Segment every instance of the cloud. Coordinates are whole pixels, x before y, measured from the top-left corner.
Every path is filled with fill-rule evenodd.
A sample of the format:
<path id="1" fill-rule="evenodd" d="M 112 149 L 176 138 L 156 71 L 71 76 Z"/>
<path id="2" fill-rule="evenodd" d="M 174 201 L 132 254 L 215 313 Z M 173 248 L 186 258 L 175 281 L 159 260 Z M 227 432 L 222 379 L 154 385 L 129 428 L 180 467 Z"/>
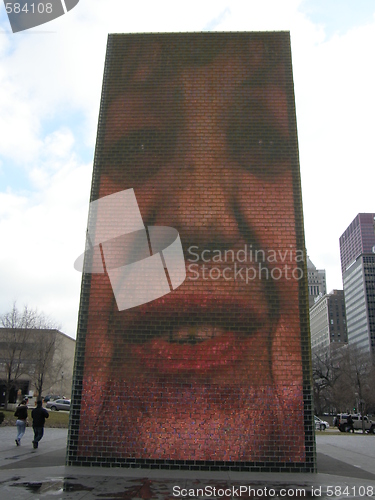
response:
<path id="1" fill-rule="evenodd" d="M 5 311 L 14 300 L 35 307 L 53 317 L 57 322 L 62 323 L 65 332 L 74 337 L 76 328 L 74 313 L 78 311 L 79 295 L 79 288 L 81 277 L 73 268 L 73 262 L 84 246 L 91 173 L 91 165 L 78 164 L 72 160 L 68 160 L 61 169 L 51 174 L 43 183 L 43 190 L 24 196 L 10 192 L 0 194 L 0 232 L 3 241 L 0 262 L 0 266 L 3 286 L 0 298 L 0 311 Z"/>
<path id="2" fill-rule="evenodd" d="M 107 33 L 119 32 L 202 31 L 209 26 L 218 31 L 290 30 L 295 86 L 307 247 L 313 262 L 320 268 L 326 267 L 328 287 L 340 287 L 341 281 L 338 245 L 338 238 L 359 211 L 374 211 L 372 183 L 374 166 L 373 145 L 373 118 L 375 110 L 373 56 L 375 41 L 374 16 L 366 24 L 352 27 L 339 35 L 327 36 L 323 24 L 309 18 L 301 0 L 266 0 L 262 2 L 227 1 L 178 3 L 170 1 L 129 3 L 116 0 L 90 0 L 90 8 L 82 1 L 69 13 L 44 26 L 14 36 L 7 27 L 0 37 L 1 66 L 0 71 L 0 140 L 1 173 L 15 172 L 0 195 L 0 231 L 4 242 L 0 260 L 0 273 L 5 286 L 0 297 L 0 313 L 15 299 L 44 311 L 63 324 L 66 334 L 75 335 L 81 275 L 73 270 L 73 263 L 84 247 L 92 167 L 106 48 Z"/>
<path id="3" fill-rule="evenodd" d="M 38 159 L 38 164 L 33 166 L 30 170 L 29 175 L 31 181 L 34 187 L 39 190 L 46 188 L 51 184 L 53 184 L 55 172 L 64 171 L 69 163 L 74 161 L 75 156 L 72 150 L 75 141 L 71 130 L 64 128 L 53 132 L 45 137 L 43 141 Z"/>
<path id="4" fill-rule="evenodd" d="M 373 118 L 375 111 L 375 98 L 372 90 L 375 85 L 375 72 L 370 62 L 375 44 L 375 22 L 364 26 L 353 28 L 344 35 L 336 36 L 312 46 L 305 56 L 309 64 L 303 64 L 304 53 L 298 51 L 294 59 L 296 96 L 303 194 L 305 210 L 305 226 L 308 251 L 314 261 L 322 267 L 327 266 L 327 282 L 337 288 L 341 288 L 341 275 L 339 255 L 339 238 L 358 212 L 374 212 L 374 200 L 371 180 L 374 171 L 373 140 Z M 326 265 L 332 261 L 334 256 L 335 265 Z"/>

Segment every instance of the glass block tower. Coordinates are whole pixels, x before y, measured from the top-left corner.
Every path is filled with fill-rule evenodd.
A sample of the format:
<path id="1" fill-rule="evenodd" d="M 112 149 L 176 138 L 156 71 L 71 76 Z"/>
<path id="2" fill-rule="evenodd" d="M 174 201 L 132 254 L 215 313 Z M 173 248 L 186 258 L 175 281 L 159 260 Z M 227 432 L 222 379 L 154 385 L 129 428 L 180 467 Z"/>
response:
<path id="1" fill-rule="evenodd" d="M 340 238 L 340 252 L 347 320 L 348 338 L 348 343 L 354 343 L 375 355 L 375 213 L 359 213 Z"/>

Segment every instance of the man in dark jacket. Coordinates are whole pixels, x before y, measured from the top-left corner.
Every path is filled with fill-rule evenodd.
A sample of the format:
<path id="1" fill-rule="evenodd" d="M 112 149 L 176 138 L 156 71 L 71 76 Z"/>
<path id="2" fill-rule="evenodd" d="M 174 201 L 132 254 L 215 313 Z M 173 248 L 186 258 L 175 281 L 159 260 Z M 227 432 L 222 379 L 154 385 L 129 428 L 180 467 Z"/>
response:
<path id="1" fill-rule="evenodd" d="M 44 432 L 45 418 L 49 418 L 49 414 L 47 410 L 42 407 L 42 401 L 38 399 L 37 403 L 37 407 L 32 410 L 31 415 L 33 420 L 33 424 L 34 436 L 33 445 L 34 449 L 38 448 L 38 442 L 42 439 Z"/>
<path id="2" fill-rule="evenodd" d="M 353 419 L 350 413 L 347 418 L 347 423 L 349 427 L 349 433 L 351 430 L 354 434 L 354 428 Z"/>

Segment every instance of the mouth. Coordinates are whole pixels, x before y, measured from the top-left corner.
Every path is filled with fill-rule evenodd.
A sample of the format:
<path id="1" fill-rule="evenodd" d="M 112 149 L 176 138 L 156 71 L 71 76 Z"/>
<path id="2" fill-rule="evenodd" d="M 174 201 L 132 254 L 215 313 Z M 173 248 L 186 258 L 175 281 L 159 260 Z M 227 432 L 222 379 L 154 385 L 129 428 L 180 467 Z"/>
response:
<path id="1" fill-rule="evenodd" d="M 149 371 L 156 372 L 161 375 L 207 375 L 218 370 L 232 369 L 250 357 L 254 360 L 260 353 L 263 346 L 269 346 L 275 322 L 275 314 L 271 315 L 268 302 L 259 298 L 255 300 L 197 295 L 182 298 L 170 295 L 139 308 L 139 310 L 128 315 L 121 331 L 116 330 L 127 344 L 133 360 Z"/>
<path id="2" fill-rule="evenodd" d="M 171 344 L 188 345 L 196 345 L 207 340 L 222 336 L 225 334 L 224 328 L 217 326 L 206 324 L 204 324 L 199 327 L 197 326 L 192 326 L 188 325 L 177 330 L 173 330 L 167 334 L 162 336 L 162 338 Z"/>
<path id="3" fill-rule="evenodd" d="M 144 365 L 149 369 L 154 370 L 161 374 L 182 374 L 198 372 L 204 373 L 214 369 L 228 367 L 238 362 L 241 357 L 241 349 L 235 334 L 223 331 L 219 336 L 206 339 L 194 340 L 188 339 L 185 343 L 180 340 L 178 342 L 166 340 L 162 338 L 154 339 L 145 345 L 134 347 L 131 351 L 137 355 Z"/>

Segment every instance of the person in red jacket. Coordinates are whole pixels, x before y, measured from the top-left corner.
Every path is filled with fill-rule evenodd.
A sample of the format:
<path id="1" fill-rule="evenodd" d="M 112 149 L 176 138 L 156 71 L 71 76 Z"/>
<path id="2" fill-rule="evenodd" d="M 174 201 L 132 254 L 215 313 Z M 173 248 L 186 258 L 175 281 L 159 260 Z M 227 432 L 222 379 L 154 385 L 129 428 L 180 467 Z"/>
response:
<path id="1" fill-rule="evenodd" d="M 31 414 L 33 421 L 33 425 L 34 435 L 33 446 L 37 450 L 39 441 L 41 440 L 44 434 L 44 427 L 46 418 L 49 418 L 49 414 L 47 410 L 42 406 L 42 401 L 38 399 L 37 403 L 37 407 L 32 410 Z"/>

